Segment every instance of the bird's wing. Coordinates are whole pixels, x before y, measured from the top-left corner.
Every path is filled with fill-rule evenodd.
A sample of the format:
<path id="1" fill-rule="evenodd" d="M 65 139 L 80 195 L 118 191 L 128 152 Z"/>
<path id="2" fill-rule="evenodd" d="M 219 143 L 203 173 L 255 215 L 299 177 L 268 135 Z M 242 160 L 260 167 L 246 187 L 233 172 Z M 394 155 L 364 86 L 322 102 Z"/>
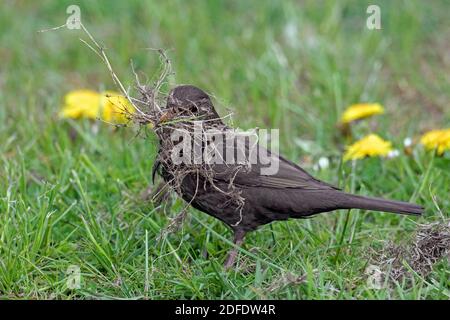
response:
<path id="1" fill-rule="evenodd" d="M 269 155 L 272 161 L 278 161 L 278 167 L 274 172 L 267 173 L 267 166 L 258 162 L 249 166 L 243 166 L 228 164 L 214 164 L 215 179 L 232 183 L 242 187 L 264 187 L 280 189 L 283 188 L 291 188 L 315 190 L 331 190 L 329 189 L 339 190 L 339 189 L 322 181 L 316 179 L 309 174 L 299 166 L 280 156 L 270 152 L 261 147 L 259 147 Z"/>

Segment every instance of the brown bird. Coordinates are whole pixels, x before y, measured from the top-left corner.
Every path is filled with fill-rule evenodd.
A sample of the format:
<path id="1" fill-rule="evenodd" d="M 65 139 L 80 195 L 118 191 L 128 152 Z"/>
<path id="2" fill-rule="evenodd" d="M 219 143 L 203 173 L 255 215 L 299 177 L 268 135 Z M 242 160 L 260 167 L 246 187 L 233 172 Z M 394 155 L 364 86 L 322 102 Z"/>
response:
<path id="1" fill-rule="evenodd" d="M 423 206 L 404 202 L 368 197 L 346 193 L 331 185 L 314 178 L 298 165 L 257 145 L 261 150 L 266 151 L 271 159 L 278 160 L 278 171 L 274 174 L 264 174 L 262 169 L 265 165 L 259 160 L 250 165 L 234 164 L 176 164 L 172 158 L 174 148 L 178 149 L 180 141 L 185 141 L 186 136 L 174 143 L 171 137 L 176 129 L 192 134 L 195 121 L 223 136 L 234 130 L 226 126 L 215 110 L 209 95 L 199 88 L 189 85 L 182 85 L 173 89 L 168 96 L 163 122 L 155 127 L 160 141 L 160 148 L 153 170 L 153 178 L 157 170 L 166 182 L 174 186 L 177 193 L 187 202 L 195 208 L 221 220 L 233 230 L 235 247 L 230 251 L 225 262 L 225 268 L 233 267 L 237 252 L 237 246 L 241 245 L 247 232 L 274 221 L 292 218 L 305 218 L 319 213 L 351 208 L 406 214 L 419 215 L 423 213 Z M 233 148 L 230 154 L 235 156 L 239 151 L 235 143 L 230 144 L 222 144 L 224 155 L 227 148 Z M 200 141 L 201 150 L 205 150 L 209 142 Z M 244 149 L 249 150 L 248 142 Z M 183 150 L 178 154 L 183 157 Z"/>

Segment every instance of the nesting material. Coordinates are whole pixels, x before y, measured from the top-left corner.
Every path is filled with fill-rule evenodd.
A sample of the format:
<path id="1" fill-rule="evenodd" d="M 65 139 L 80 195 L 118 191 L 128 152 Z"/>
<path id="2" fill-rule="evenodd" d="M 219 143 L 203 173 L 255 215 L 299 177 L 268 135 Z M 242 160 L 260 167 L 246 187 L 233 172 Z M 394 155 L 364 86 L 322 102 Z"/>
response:
<path id="1" fill-rule="evenodd" d="M 376 257 L 376 263 L 380 266 L 383 273 L 393 280 L 400 281 L 405 278 L 410 278 L 415 273 L 423 277 L 428 276 L 433 269 L 434 265 L 443 259 L 450 259 L 450 220 L 428 224 L 420 225 L 412 242 L 408 244 L 403 244 L 397 245 L 391 242 L 383 249 L 382 253 Z"/>

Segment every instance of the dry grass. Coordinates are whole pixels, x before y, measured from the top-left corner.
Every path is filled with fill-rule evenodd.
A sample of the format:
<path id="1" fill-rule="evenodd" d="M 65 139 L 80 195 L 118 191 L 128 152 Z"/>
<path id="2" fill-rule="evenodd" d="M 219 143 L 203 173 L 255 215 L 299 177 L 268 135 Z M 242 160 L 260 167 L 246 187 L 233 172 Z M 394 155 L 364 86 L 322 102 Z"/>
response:
<path id="1" fill-rule="evenodd" d="M 376 264 L 380 266 L 383 273 L 388 275 L 391 280 L 400 281 L 403 279 L 412 277 L 415 273 L 423 277 L 427 277 L 432 270 L 434 265 L 439 262 L 444 258 L 450 258 L 450 219 L 429 224 L 423 224 L 419 225 L 414 238 L 410 243 L 402 244 L 396 244 L 390 241 L 376 258 Z"/>

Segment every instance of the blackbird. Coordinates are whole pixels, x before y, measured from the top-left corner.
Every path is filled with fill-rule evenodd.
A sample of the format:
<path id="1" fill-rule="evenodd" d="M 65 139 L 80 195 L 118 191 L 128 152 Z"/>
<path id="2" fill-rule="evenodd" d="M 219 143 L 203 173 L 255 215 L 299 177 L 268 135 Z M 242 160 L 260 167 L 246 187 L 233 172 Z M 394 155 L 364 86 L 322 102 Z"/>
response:
<path id="1" fill-rule="evenodd" d="M 178 127 L 191 132 L 195 121 L 202 123 L 224 135 L 233 130 L 225 124 L 215 110 L 209 95 L 202 90 L 192 85 L 182 85 L 174 88 L 169 94 L 165 111 L 161 123 L 155 126 L 160 145 L 158 155 L 153 168 L 153 179 L 157 171 L 168 184 L 176 185 L 176 191 L 189 205 L 222 221 L 234 232 L 234 246 L 229 253 L 224 265 L 226 269 L 233 266 L 238 251 L 237 247 L 241 245 L 247 232 L 252 231 L 270 222 L 292 218 L 305 218 L 319 213 L 342 209 L 350 209 L 354 208 L 403 214 L 421 215 L 424 207 L 410 203 L 356 195 L 347 193 L 329 184 L 316 179 L 296 164 L 265 149 L 272 158 L 278 160 L 278 171 L 274 174 L 262 174 L 263 163 L 257 161 L 250 165 L 228 164 L 212 164 L 202 171 L 194 170 L 192 165 L 176 164 L 169 155 L 176 144 L 171 143 L 171 136 Z M 224 148 L 237 148 L 235 144 L 223 144 Z M 236 149 L 229 154 L 236 155 Z M 202 151 L 206 144 L 202 142 Z"/>

